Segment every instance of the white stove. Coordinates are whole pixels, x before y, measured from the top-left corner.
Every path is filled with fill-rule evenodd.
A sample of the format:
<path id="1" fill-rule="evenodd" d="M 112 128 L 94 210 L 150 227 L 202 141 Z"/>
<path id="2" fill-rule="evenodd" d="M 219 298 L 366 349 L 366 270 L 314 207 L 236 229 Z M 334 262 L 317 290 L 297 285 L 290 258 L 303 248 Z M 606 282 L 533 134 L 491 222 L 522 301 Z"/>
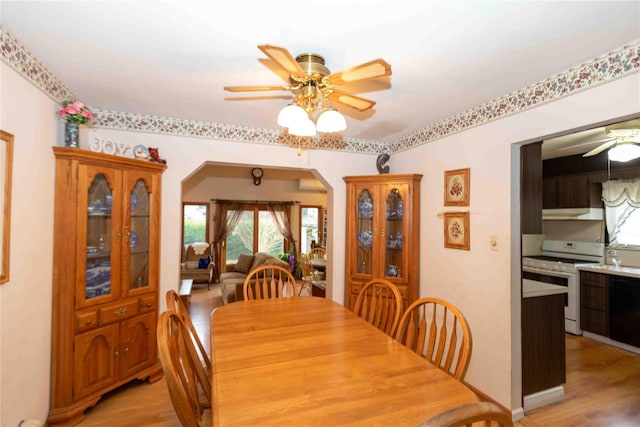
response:
<path id="1" fill-rule="evenodd" d="M 579 308 L 580 294 L 577 266 L 588 264 L 599 264 L 604 262 L 604 244 L 600 243 L 551 240 L 543 240 L 542 255 L 522 257 L 522 276 L 524 280 L 567 287 L 567 302 L 565 308 L 565 331 L 577 335 L 583 334 L 579 324 Z"/>

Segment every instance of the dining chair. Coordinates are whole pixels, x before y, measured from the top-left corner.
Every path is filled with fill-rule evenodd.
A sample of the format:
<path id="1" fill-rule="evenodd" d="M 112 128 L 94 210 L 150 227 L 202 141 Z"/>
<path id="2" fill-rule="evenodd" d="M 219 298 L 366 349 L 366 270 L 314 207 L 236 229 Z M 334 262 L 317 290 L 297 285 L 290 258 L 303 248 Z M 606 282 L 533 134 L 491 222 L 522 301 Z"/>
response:
<path id="1" fill-rule="evenodd" d="M 403 300 L 401 293 L 393 283 L 383 278 L 376 278 L 363 285 L 354 303 L 353 312 L 378 329 L 393 337 L 402 314 Z"/>
<path id="2" fill-rule="evenodd" d="M 317 247 L 312 249 L 309 253 L 310 259 L 324 259 L 326 255 L 326 248 L 322 247 Z"/>
<path id="3" fill-rule="evenodd" d="M 196 347 L 199 357 L 204 363 L 207 372 L 211 372 L 211 362 L 193 324 L 188 310 L 180 298 L 178 293 L 174 290 L 169 290 L 166 294 L 166 301 L 167 309 L 175 311 L 179 314 L 190 332 L 191 337 Z"/>
<path id="4" fill-rule="evenodd" d="M 311 296 L 311 284 L 314 279 L 315 281 L 314 269 L 310 261 L 309 255 L 301 252 L 300 257 L 300 263 L 302 275 L 302 285 L 299 294 L 300 296 L 306 289 L 309 293 Z"/>
<path id="5" fill-rule="evenodd" d="M 289 297 L 297 297 L 297 284 L 295 279 L 289 270 L 283 267 L 275 265 L 262 265 L 248 273 L 243 284 L 243 295 L 245 300 L 263 299 L 267 299 Z"/>
<path id="6" fill-rule="evenodd" d="M 396 335 L 396 340 L 458 379 L 463 380 L 466 373 L 471 355 L 472 341 L 470 330 L 467 322 L 464 316 L 457 307 L 446 301 L 437 298 L 425 297 L 413 302 L 407 309 L 400 320 Z"/>
<path id="7" fill-rule="evenodd" d="M 169 392 L 171 401 L 175 411 L 183 427 L 199 427 L 203 425 L 203 413 L 205 408 L 210 408 L 212 399 L 211 383 L 200 361 L 187 327 L 179 313 L 173 310 L 167 310 L 160 316 L 157 328 L 157 341 L 160 361 Z"/>
<path id="8" fill-rule="evenodd" d="M 462 427 L 466 426 L 470 427 L 475 423 L 484 422 L 481 425 L 485 427 L 497 426 L 502 427 L 513 427 L 513 422 L 510 416 L 506 414 L 502 408 L 495 404 L 490 402 L 477 402 L 453 408 L 444 412 L 434 416 L 418 425 L 418 427 Z"/>

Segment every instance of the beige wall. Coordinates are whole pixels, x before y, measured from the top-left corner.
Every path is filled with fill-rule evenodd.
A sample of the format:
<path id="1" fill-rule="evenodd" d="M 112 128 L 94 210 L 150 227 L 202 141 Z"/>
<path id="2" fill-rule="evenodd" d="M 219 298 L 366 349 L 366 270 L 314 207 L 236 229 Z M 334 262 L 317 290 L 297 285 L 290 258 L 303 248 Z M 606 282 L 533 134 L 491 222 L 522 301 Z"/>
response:
<path id="1" fill-rule="evenodd" d="M 460 307 L 471 323 L 474 345 L 467 381 L 516 411 L 520 408 L 520 384 L 519 265 L 520 259 L 518 161 L 514 143 L 539 139 L 543 136 L 640 111 L 639 98 L 630 95 L 640 92 L 640 73 L 605 85 L 394 155 L 389 162 L 393 172 L 423 173 L 421 201 L 421 293 L 445 297 Z M 56 104 L 2 63 L 1 128 L 16 135 L 11 235 L 11 280 L 0 288 L 0 424 L 11 427 L 26 418 L 45 419 L 48 411 L 50 354 L 54 158 L 50 147 L 61 142 L 62 125 L 55 121 Z M 204 159 L 266 166 L 316 169 L 330 187 L 327 204 L 331 216 L 329 254 L 333 262 L 328 274 L 333 285 L 329 296 L 343 303 L 345 208 L 345 187 L 342 175 L 376 174 L 374 156 L 322 151 L 305 152 L 300 158 L 291 148 L 191 138 L 95 129 L 90 134 L 130 145 L 158 146 L 169 166 L 163 176 L 161 243 L 161 293 L 178 286 L 182 182 Z M 443 170 L 471 167 L 471 251 L 462 251 L 442 248 L 442 223 L 437 214 L 445 210 L 442 204 Z M 489 235 L 498 237 L 498 251 L 489 251 Z"/>
<path id="2" fill-rule="evenodd" d="M 0 128 L 15 135 L 13 167 L 11 219 L 10 281 L 0 286 L 0 425 L 7 427 L 17 426 L 22 419 L 45 419 L 49 405 L 52 285 L 54 178 L 54 158 L 51 146 L 62 139 L 63 124 L 55 119 L 56 103 L 45 95 L 3 63 L 0 63 Z"/>
<path id="3" fill-rule="evenodd" d="M 254 185 L 250 174 L 243 178 L 209 176 L 206 171 L 215 174 L 210 168 L 206 168 L 204 173 L 198 172 L 182 183 L 182 202 L 190 202 L 209 203 L 213 199 L 241 200 L 298 201 L 302 205 L 313 205 L 327 207 L 327 192 L 301 190 L 297 179 L 277 179 L 273 178 L 263 179 L 260 185 Z M 297 239 L 299 241 L 300 220 L 299 215 L 299 204 L 292 207 L 291 224 Z M 210 231 L 209 241 L 213 240 L 213 222 L 210 217 L 209 221 Z M 214 205 L 210 204 L 210 216 L 213 215 Z M 265 174 L 273 176 L 268 170 Z M 264 166 L 260 164 L 255 166 Z"/>

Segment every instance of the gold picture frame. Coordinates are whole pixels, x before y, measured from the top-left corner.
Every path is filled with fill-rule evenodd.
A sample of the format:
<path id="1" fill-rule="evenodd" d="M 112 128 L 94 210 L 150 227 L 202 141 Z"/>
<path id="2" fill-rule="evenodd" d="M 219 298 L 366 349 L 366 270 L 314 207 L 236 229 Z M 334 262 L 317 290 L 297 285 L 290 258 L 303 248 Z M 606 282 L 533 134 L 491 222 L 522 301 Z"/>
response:
<path id="1" fill-rule="evenodd" d="M 11 192 L 13 147 L 14 136 L 7 132 L 0 130 L 0 214 L 2 217 L 0 220 L 0 240 L 1 244 L 0 249 L 0 284 L 4 283 L 9 281 L 9 275 L 10 235 Z"/>
<path id="2" fill-rule="evenodd" d="M 444 173 L 444 206 L 469 206 L 470 194 L 470 168 L 464 168 L 466 169 L 461 169 L 446 171 Z"/>
<path id="3" fill-rule="evenodd" d="M 448 248 L 464 250 L 470 250 L 470 237 L 469 212 L 448 212 L 444 214 L 444 244 L 445 248 Z"/>

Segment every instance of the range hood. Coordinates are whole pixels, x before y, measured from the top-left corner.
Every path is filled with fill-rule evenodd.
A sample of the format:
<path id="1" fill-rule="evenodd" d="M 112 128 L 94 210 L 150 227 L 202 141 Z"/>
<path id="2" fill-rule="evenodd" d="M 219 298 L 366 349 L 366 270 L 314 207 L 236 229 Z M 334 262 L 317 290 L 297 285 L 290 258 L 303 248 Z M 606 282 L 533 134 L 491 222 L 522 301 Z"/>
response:
<path id="1" fill-rule="evenodd" d="M 604 216 L 604 208 L 560 208 L 558 209 L 543 209 L 542 214 L 543 220 L 602 220 Z"/>

